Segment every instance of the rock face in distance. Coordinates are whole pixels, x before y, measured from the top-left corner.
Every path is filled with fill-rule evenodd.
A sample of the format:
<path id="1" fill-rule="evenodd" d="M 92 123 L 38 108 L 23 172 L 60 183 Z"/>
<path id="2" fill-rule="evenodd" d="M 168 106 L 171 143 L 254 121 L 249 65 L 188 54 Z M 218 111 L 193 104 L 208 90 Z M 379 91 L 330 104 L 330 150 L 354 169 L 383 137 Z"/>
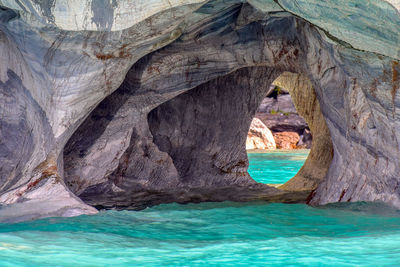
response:
<path id="1" fill-rule="evenodd" d="M 305 120 L 300 116 L 296 114 L 286 114 L 278 113 L 274 114 L 257 112 L 255 117 L 259 119 L 273 132 L 297 132 L 300 136 L 308 126 Z"/>
<path id="2" fill-rule="evenodd" d="M 254 118 L 251 123 L 250 127 L 246 141 L 246 148 L 247 150 L 258 149 L 273 150 L 277 148 L 276 145 L 274 138 L 271 131 L 267 128 L 263 122 L 257 118 Z"/>
<path id="3" fill-rule="evenodd" d="M 264 98 L 257 111 L 259 113 L 266 113 L 268 114 L 275 113 L 279 112 L 289 114 L 296 114 L 297 112 L 292 100 L 290 94 L 279 94 L 276 98 L 274 97 L 268 97 Z"/>
<path id="4" fill-rule="evenodd" d="M 303 85 L 302 79 L 289 79 L 300 84 L 298 92 L 290 92 L 298 111 L 306 120 L 313 135 L 313 148 L 304 166 L 297 176 L 281 188 L 292 191 L 298 189 L 313 190 L 308 203 L 315 204 L 349 201 L 381 201 L 400 208 L 400 145 L 400 50 L 399 6 L 394 0 L 348 1 L 285 0 L 267 1 L 218 0 L 152 1 L 137 0 L 115 1 L 74 1 L 0 0 L 0 206 L 0 219 L 13 217 L 23 219 L 51 216 L 69 216 L 97 212 L 93 207 L 142 207 L 168 201 L 244 200 L 261 199 L 272 201 L 293 200 L 285 191 L 257 184 L 248 175 L 245 142 L 254 111 L 265 95 L 273 80 L 286 71 L 307 77 L 312 87 Z M 221 131 L 226 124 L 233 128 L 229 133 Z M 238 85 L 225 86 L 230 80 Z"/>
<path id="5" fill-rule="evenodd" d="M 283 93 L 282 94 L 283 89 L 280 89 L 280 94 L 268 95 L 264 98 L 257 111 L 256 118 L 260 119 L 273 133 L 282 132 L 294 132 L 300 135 L 300 140 L 298 145 L 302 148 L 311 148 L 312 141 L 312 137 L 307 124 L 303 117 L 300 116 L 297 112 L 294 104 L 288 91 Z M 291 147 L 296 147 L 296 143 L 286 146 L 288 150 Z M 277 84 L 282 79 L 277 78 Z"/>
<path id="6" fill-rule="evenodd" d="M 300 137 L 298 133 L 294 132 L 278 132 L 273 134 L 276 144 L 276 147 L 279 149 L 296 149 L 299 147 L 297 146 L 300 140 Z"/>

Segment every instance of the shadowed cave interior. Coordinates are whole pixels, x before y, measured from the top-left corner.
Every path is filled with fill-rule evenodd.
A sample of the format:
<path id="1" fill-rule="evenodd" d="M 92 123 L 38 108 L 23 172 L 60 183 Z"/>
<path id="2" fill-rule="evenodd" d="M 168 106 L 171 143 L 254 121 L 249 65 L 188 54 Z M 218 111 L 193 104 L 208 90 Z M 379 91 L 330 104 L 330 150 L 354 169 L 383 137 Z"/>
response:
<path id="1" fill-rule="evenodd" d="M 134 66 L 119 89 L 100 103 L 69 140 L 64 149 L 64 170 L 66 184 L 70 190 L 88 204 L 98 208 L 117 208 L 140 209 L 161 203 L 176 202 L 180 203 L 229 200 L 238 201 L 261 200 L 284 202 L 304 202 L 311 191 L 315 189 L 325 176 L 333 155 L 333 150 L 329 132 L 319 106 L 319 102 L 309 79 L 304 75 L 281 71 L 266 67 L 247 67 L 208 81 L 167 101 L 155 104 L 151 111 L 136 112 L 141 99 L 137 92 L 140 87 L 135 77 L 139 72 Z M 313 138 L 311 151 L 305 163 L 296 176 L 277 189 L 254 181 L 247 172 L 248 162 L 245 146 L 248 129 L 257 109 L 267 93 L 273 81 L 288 90 L 298 112 L 306 121 L 310 128 Z M 96 166 L 95 157 L 108 156 L 96 148 L 125 141 L 118 153 L 119 157 L 110 161 L 108 166 Z M 141 120 L 145 115 L 148 120 Z"/>

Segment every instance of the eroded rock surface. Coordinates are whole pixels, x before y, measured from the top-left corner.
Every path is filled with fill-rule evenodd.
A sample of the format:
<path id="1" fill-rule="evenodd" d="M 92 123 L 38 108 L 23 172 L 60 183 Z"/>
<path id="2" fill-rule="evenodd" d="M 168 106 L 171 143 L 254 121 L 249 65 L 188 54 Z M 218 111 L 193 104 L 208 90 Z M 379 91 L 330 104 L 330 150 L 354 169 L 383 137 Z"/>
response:
<path id="1" fill-rule="evenodd" d="M 72 1 L 0 0 L 0 204 L 8 207 L 0 209 L 0 218 L 9 218 L 10 214 L 26 219 L 47 216 L 69 216 L 96 211 L 85 203 L 107 207 L 144 206 L 159 202 L 231 199 L 244 191 L 241 200 L 258 198 L 278 200 L 287 192 L 254 183 L 246 171 L 245 138 L 254 113 L 253 100 L 260 102 L 275 77 L 286 71 L 307 75 L 315 91 L 315 98 L 299 101 L 312 108 L 314 99 L 319 99 L 320 109 L 329 131 L 333 147 L 333 159 L 323 180 L 319 179 L 312 187 L 319 186 L 308 199 L 313 205 L 341 201 L 381 201 L 400 207 L 399 174 L 400 148 L 399 144 L 400 32 L 399 5 L 394 1 L 301 1 L 217 0 L 153 1 Z M 229 125 L 233 128 L 230 133 L 221 130 Z M 304 97 L 299 88 L 298 100 Z M 316 149 L 316 157 L 323 147 Z M 224 93 L 225 100 L 217 96 Z"/>

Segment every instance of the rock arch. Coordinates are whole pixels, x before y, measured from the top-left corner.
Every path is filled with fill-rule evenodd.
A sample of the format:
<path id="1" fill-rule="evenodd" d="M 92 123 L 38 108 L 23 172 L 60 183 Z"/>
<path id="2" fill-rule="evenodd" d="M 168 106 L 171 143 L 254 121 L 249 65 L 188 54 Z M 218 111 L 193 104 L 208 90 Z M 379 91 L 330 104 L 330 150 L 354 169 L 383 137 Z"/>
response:
<path id="1" fill-rule="evenodd" d="M 379 45 L 369 52 L 369 38 L 366 43 L 355 41 L 349 32 L 364 38 L 365 34 L 357 29 L 329 32 L 330 26 L 312 17 L 307 11 L 321 12 L 320 5 L 301 9 L 304 3 L 293 6 L 290 1 L 267 1 L 265 3 L 215 0 L 206 2 L 196 1 L 149 13 L 153 15 L 125 28 L 120 24 L 97 29 L 100 25 L 70 29 L 67 22 L 48 17 L 50 10 L 19 17 L 15 13 L 25 14 L 31 11 L 8 6 L 1 21 L 1 41 L 0 54 L 4 67 L 0 71 L 2 93 L 19 85 L 11 94 L 20 95 L 14 101 L 16 106 L 29 107 L 29 114 L 23 116 L 29 122 L 19 121 L 18 112 L 9 112 L 6 103 L 1 106 L 1 129 L 16 129 L 16 136 L 31 132 L 32 141 L 23 146 L 24 155 L 12 158 L 6 153 L 14 141 L 7 135 L 0 154 L 0 203 L 4 205 L 19 202 L 21 206 L 39 207 L 23 213 L 24 218 L 45 216 L 70 215 L 94 212 L 92 208 L 84 204 L 81 199 L 92 205 L 106 206 L 130 206 L 138 198 L 129 191 L 132 186 L 144 187 L 152 185 L 159 201 L 171 200 L 171 193 L 160 189 L 179 184 L 182 171 L 180 163 L 156 136 L 160 127 L 156 122 L 163 116 L 147 115 L 159 106 L 197 92 L 227 77 L 243 74 L 240 79 L 248 89 L 255 80 L 269 82 L 270 75 L 277 76 L 285 71 L 294 72 L 308 77 L 313 87 L 332 139 L 334 156 L 326 176 L 310 197 L 310 204 L 322 204 L 345 201 L 381 201 L 400 207 L 399 177 L 399 108 L 400 68 L 395 36 L 398 10 L 386 3 L 371 3 L 378 11 L 393 19 L 387 21 L 388 31 L 382 34 Z M 222 170 L 228 170 L 231 162 L 222 163 L 225 158 L 238 159 L 239 151 L 230 155 L 222 150 L 217 161 Z M 261 191 L 276 196 L 275 200 L 282 199 L 282 191 L 262 187 Z M 232 183 L 243 181 L 243 168 L 239 166 Z M 190 198 L 201 200 L 209 193 L 208 189 Z M 252 70 L 264 69 L 265 73 L 252 78 Z M 346 27 L 342 20 L 337 20 L 338 28 Z M 149 195 L 144 195 L 144 203 L 154 199 Z M 173 194 L 178 201 L 184 190 Z M 381 32 L 378 28 L 371 35 Z M 256 92 L 257 87 L 248 90 Z"/>
<path id="2" fill-rule="evenodd" d="M 299 44 L 306 41 L 296 29 L 296 24 L 301 22 L 292 17 L 277 18 L 265 24 L 252 23 L 239 29 L 233 27 L 241 7 L 226 11 L 232 24 L 219 39 L 214 39 L 211 34 L 202 40 L 185 39 L 170 45 L 142 59 L 130 70 L 122 87 L 104 101 L 81 126 L 67 145 L 64 154 L 66 180 L 72 190 L 88 203 L 96 206 L 111 207 L 115 205 L 113 198 L 119 199 L 119 206 L 137 205 L 142 200 L 131 196 L 154 190 L 168 195 L 171 201 L 177 199 L 176 195 L 180 195 L 181 201 L 189 201 L 194 198 L 205 200 L 283 199 L 286 192 L 255 184 L 246 171 L 248 165 L 243 143 L 256 108 L 272 82 L 284 70 L 300 69 L 306 53 Z M 205 31 L 220 23 L 216 21 L 202 29 L 187 33 L 188 36 L 200 36 Z M 226 126 L 232 133 L 221 134 L 224 129 L 213 126 L 213 121 Z M 86 146 L 95 131 L 103 135 Z M 232 98 L 224 91 L 223 84 L 227 84 L 232 90 Z M 196 126 L 190 125 L 190 115 L 194 124 L 197 119 L 206 121 Z M 182 190 L 194 192 L 195 197 L 190 193 L 174 192 L 179 186 Z M 219 54 L 221 61 L 215 61 L 216 54 L 208 53 L 212 50 Z M 203 140 L 199 133 L 204 131 L 210 136 Z M 131 136 L 121 129 L 133 129 Z M 304 194 L 300 196 L 289 196 L 290 201 L 295 197 L 305 199 Z M 220 105 L 224 106 L 225 110 L 214 109 Z M 113 144 L 111 152 L 106 144 Z M 207 106 L 211 109 L 207 112 L 202 106 Z M 150 106 L 148 92 L 152 94 Z M 287 29 L 278 33 L 277 28 Z M 235 193 L 223 193 L 224 189 Z M 187 131 L 184 136 L 181 126 Z M 176 140 L 171 148 L 171 139 Z M 149 125 L 143 120 L 148 117 Z M 100 161 L 103 167 L 96 165 Z M 235 142 L 238 149 L 233 149 Z M 193 107 L 185 105 L 190 102 Z M 123 194 L 130 196 L 124 199 Z M 125 137 L 117 137 L 123 133 Z"/>

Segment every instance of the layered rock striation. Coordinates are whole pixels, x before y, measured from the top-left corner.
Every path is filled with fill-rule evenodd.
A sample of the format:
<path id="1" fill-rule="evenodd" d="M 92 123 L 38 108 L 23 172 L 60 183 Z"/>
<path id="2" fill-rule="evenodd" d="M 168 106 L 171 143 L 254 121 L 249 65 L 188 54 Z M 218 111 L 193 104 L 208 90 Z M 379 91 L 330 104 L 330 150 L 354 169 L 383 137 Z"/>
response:
<path id="1" fill-rule="evenodd" d="M 296 73 L 308 78 L 315 92 L 305 90 L 300 86 L 297 93 L 292 94 L 296 107 L 303 104 L 306 115 L 302 114 L 316 137 L 329 130 L 330 136 L 312 146 L 315 156 L 309 166 L 323 162 L 321 172 L 315 175 L 313 169 L 301 177 L 319 177 L 308 188 L 316 188 L 309 197 L 310 204 L 350 201 L 382 201 L 400 208 L 399 150 L 400 26 L 399 5 L 394 1 L 322 1 L 248 0 L 122 1 L 74 1 L 0 0 L 0 206 L 0 217 L 17 220 L 50 216 L 70 216 L 97 212 L 93 207 L 136 207 L 171 201 L 244 200 L 257 199 L 280 200 L 288 192 L 255 183 L 247 173 L 246 136 L 255 111 L 273 81 L 285 71 Z M 321 113 L 308 108 L 316 107 L 317 100 Z"/>

